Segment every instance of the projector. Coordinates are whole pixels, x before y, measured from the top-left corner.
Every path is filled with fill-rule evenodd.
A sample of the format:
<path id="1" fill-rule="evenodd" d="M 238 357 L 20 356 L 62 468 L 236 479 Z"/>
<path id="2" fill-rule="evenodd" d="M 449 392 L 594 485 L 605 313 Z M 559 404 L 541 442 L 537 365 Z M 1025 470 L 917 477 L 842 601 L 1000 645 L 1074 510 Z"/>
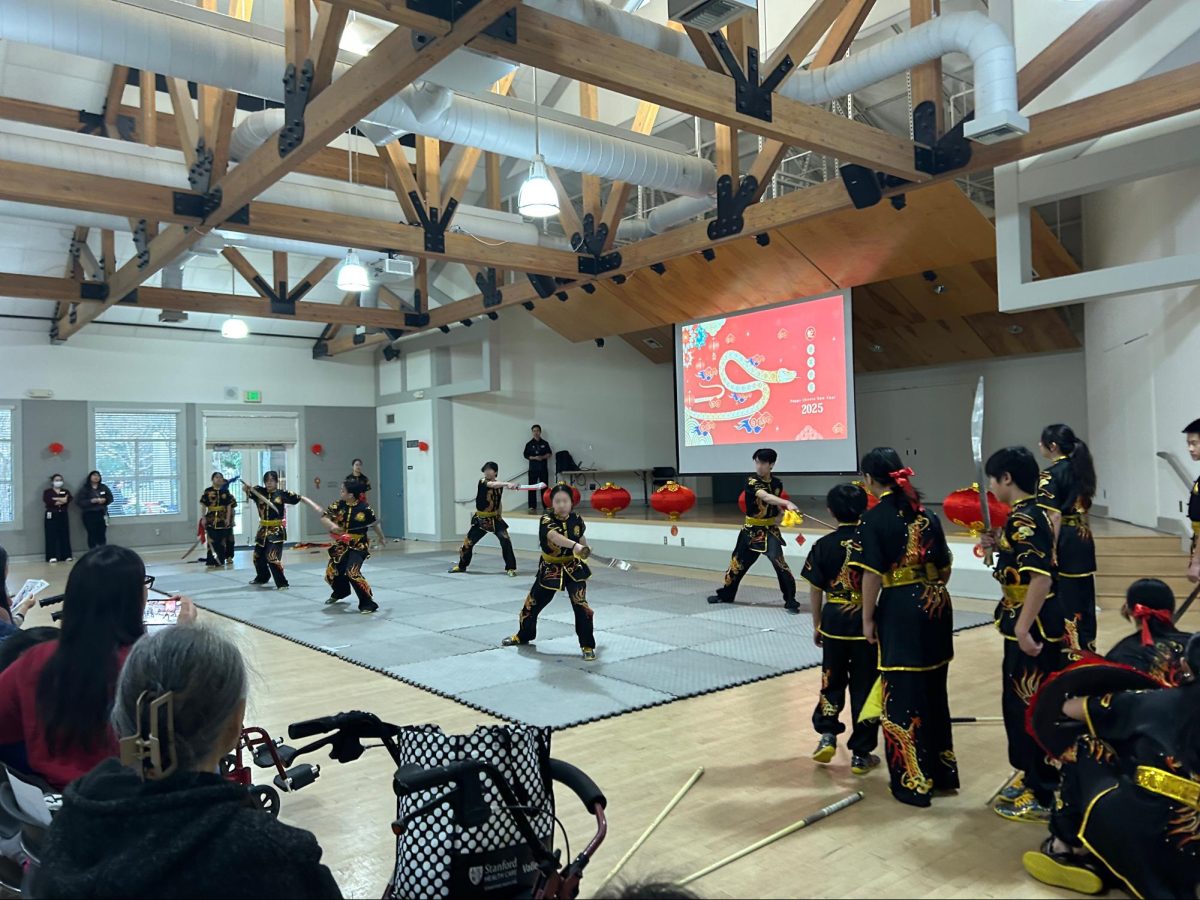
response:
<path id="1" fill-rule="evenodd" d="M 714 32 L 747 14 L 757 11 L 757 0 L 668 0 L 668 13 L 669 19 L 708 33 Z"/>
<path id="2" fill-rule="evenodd" d="M 402 257 L 390 251 L 387 257 L 383 261 L 383 270 L 386 274 L 404 277 L 410 277 L 414 274 L 415 268 L 412 258 Z"/>
<path id="3" fill-rule="evenodd" d="M 157 320 L 161 323 L 178 323 L 187 322 L 189 318 L 188 313 L 183 311 L 169 310 L 160 310 Z"/>

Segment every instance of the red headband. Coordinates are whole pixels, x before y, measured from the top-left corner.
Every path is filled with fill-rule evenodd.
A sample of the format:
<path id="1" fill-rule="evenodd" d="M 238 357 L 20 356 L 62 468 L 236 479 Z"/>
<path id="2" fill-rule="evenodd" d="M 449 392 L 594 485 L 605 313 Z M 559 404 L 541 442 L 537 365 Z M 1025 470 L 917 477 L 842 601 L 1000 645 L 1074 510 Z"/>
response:
<path id="1" fill-rule="evenodd" d="M 923 507 L 919 501 L 915 490 L 909 482 L 909 478 L 915 474 L 913 470 L 909 467 L 904 467 L 887 474 L 893 480 L 907 499 L 913 510 L 919 512 L 923 510 Z"/>
<path id="2" fill-rule="evenodd" d="M 1149 625 L 1151 620 L 1156 620 L 1166 625 L 1173 625 L 1173 616 L 1171 610 L 1147 607 L 1139 603 L 1132 606 L 1131 617 L 1141 625 L 1141 642 L 1143 646 L 1150 646 L 1153 642 Z"/>

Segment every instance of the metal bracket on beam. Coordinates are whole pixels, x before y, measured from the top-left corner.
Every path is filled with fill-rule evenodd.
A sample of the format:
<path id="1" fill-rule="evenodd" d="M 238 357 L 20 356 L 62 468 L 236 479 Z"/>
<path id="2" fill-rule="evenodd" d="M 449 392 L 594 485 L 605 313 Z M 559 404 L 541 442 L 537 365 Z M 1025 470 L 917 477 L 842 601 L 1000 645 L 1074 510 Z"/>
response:
<path id="1" fill-rule="evenodd" d="M 193 217 L 201 221 L 221 205 L 222 190 L 219 185 L 206 194 L 199 194 L 175 190 L 172 195 L 173 203 L 173 211 L 175 215 Z M 249 203 L 233 213 L 222 224 L 231 224 L 248 225 L 250 221 Z"/>
<path id="2" fill-rule="evenodd" d="M 728 72 L 735 82 L 735 105 L 737 112 L 771 123 L 773 117 L 772 94 L 795 65 L 790 56 L 785 56 L 764 81 L 759 81 L 759 62 L 758 49 L 751 47 L 746 48 L 747 66 L 745 72 L 723 35 L 720 31 L 711 33 L 710 37 Z"/>
<path id="3" fill-rule="evenodd" d="M 327 341 L 317 341 L 314 345 L 312 351 L 312 357 L 315 361 L 329 356 L 329 349 Z"/>
<path id="4" fill-rule="evenodd" d="M 405 327 L 412 328 L 420 328 L 427 327 L 430 321 L 430 317 L 429 313 L 417 313 L 419 314 L 405 313 L 404 320 Z"/>
<path id="5" fill-rule="evenodd" d="M 501 305 L 504 297 L 497 283 L 497 273 L 495 267 L 490 267 L 484 272 L 477 273 L 475 281 L 482 295 L 482 302 L 485 309 Z"/>
<path id="6" fill-rule="evenodd" d="M 659 262 L 650 265 L 650 269 L 660 276 L 665 275 L 667 268 L 664 262 Z"/>
<path id="7" fill-rule="evenodd" d="M 914 138 L 917 144 L 914 154 L 915 166 L 918 170 L 934 175 L 961 168 L 967 165 L 972 155 L 972 144 L 964 135 L 964 126 L 970 117 L 960 122 L 951 130 L 940 136 L 936 135 L 936 111 L 933 101 L 924 101 L 915 108 L 913 114 Z"/>
<path id="8" fill-rule="evenodd" d="M 136 134 L 136 122 L 132 116 L 122 114 L 116 117 L 117 134 L 113 135 L 108 132 L 103 113 L 92 113 L 81 109 L 77 114 L 81 126 L 76 133 L 102 135 L 107 137 L 130 141 L 134 141 Z"/>
<path id="9" fill-rule="evenodd" d="M 758 186 L 758 181 L 754 176 L 748 175 L 743 177 L 736 192 L 732 188 L 732 178 L 728 175 L 723 175 L 718 179 L 717 190 L 717 216 L 708 225 L 707 232 L 710 239 L 715 240 L 740 233 L 744 226 L 744 210 L 755 202 L 754 196 Z"/>
<path id="10" fill-rule="evenodd" d="M 91 300 L 104 301 L 108 299 L 109 293 L 109 287 L 106 283 L 100 282 L 84 282 L 80 284 L 80 300 Z"/>
<path id="11" fill-rule="evenodd" d="M 391 362 L 397 359 L 402 355 L 401 351 L 395 349 L 390 346 L 385 345 L 382 352 L 385 361 Z"/>
<path id="12" fill-rule="evenodd" d="M 425 14 L 452 23 L 475 6 L 480 0 L 407 0 L 406 5 L 409 10 Z M 517 8 L 514 7 L 482 31 L 483 34 L 515 44 L 517 39 Z M 433 36 L 414 31 L 413 44 L 415 49 L 419 49 L 429 42 Z"/>
<path id="13" fill-rule="evenodd" d="M 424 234 L 426 251 L 432 253 L 445 253 L 445 233 L 453 218 L 458 205 L 457 197 L 447 201 L 443 217 L 438 207 L 432 207 L 427 210 L 416 191 L 410 191 L 409 195 L 418 215 Z"/>
<path id="14" fill-rule="evenodd" d="M 858 209 L 868 208 L 879 203 L 883 195 L 883 190 L 910 183 L 903 178 L 872 170 L 867 167 L 855 164 L 847 164 L 838 169 L 852 203 Z"/>
<path id="15" fill-rule="evenodd" d="M 312 59 L 305 59 L 298 70 L 294 63 L 287 64 L 283 80 L 285 91 L 284 105 L 285 113 L 285 124 L 278 137 L 279 157 L 284 157 L 302 143 L 305 131 L 304 119 L 305 111 L 311 95 L 311 88 L 314 76 L 314 65 Z"/>
<path id="16" fill-rule="evenodd" d="M 535 273 L 527 273 L 527 277 L 540 298 L 546 299 L 553 295 L 557 289 L 557 284 L 555 279 L 551 276 Z"/>
<path id="17" fill-rule="evenodd" d="M 147 229 L 147 219 L 140 219 L 132 236 L 137 251 L 138 269 L 146 268 L 150 262 L 149 239 Z"/>
<path id="18" fill-rule="evenodd" d="M 205 140 L 201 137 L 196 146 L 195 162 L 189 167 L 188 176 L 189 184 L 193 190 L 201 194 L 207 193 L 211 185 L 214 158 L 212 149 L 208 147 Z"/>
<path id="19" fill-rule="evenodd" d="M 588 251 L 586 255 L 581 253 L 577 259 L 580 274 L 596 276 L 621 267 L 621 254 L 615 251 L 607 254 L 602 253 L 609 231 L 608 224 L 602 223 L 597 227 L 592 213 L 588 213 L 583 220 L 583 234 L 575 233 L 572 238 L 572 246 Z"/>

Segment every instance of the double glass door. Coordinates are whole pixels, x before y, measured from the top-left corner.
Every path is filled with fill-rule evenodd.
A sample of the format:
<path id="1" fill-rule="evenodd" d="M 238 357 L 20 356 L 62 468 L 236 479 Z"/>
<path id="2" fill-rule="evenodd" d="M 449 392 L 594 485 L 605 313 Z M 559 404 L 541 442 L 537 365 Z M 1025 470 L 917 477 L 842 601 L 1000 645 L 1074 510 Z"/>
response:
<path id="1" fill-rule="evenodd" d="M 252 536 L 257 525 L 257 516 L 250 511 L 245 491 L 240 488 L 241 483 L 251 486 L 261 485 L 263 473 L 272 470 L 278 472 L 280 488 L 288 488 L 288 474 L 295 466 L 295 445 L 209 445 L 210 467 L 204 474 L 206 478 L 205 487 L 209 484 L 208 479 L 212 472 L 220 471 L 227 480 L 239 475 L 241 481 L 230 489 L 239 500 L 235 512 L 234 537 L 240 543 Z"/>

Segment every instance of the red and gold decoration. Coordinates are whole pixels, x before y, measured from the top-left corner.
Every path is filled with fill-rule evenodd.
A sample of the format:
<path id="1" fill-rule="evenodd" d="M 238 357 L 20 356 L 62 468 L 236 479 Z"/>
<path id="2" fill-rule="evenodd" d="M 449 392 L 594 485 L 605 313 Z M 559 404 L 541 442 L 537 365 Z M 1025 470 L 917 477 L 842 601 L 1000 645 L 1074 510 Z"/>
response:
<path id="1" fill-rule="evenodd" d="M 57 441 L 49 444 L 48 449 L 51 454 L 57 456 L 64 452 L 65 448 L 63 444 Z"/>
<path id="2" fill-rule="evenodd" d="M 867 494 L 867 510 L 874 508 L 879 503 L 879 499 L 867 489 L 865 483 L 856 480 L 851 483 L 864 490 Z"/>
<path id="3" fill-rule="evenodd" d="M 745 491 L 743 491 L 738 493 L 738 506 L 743 514 L 747 513 L 745 497 Z M 781 492 L 780 497 L 786 500 L 791 498 L 785 490 Z"/>
<path id="4" fill-rule="evenodd" d="M 323 452 L 323 445 L 319 443 L 315 443 L 311 445 L 310 449 L 313 454 L 317 456 L 321 456 Z"/>
<path id="5" fill-rule="evenodd" d="M 602 487 L 592 492 L 590 499 L 591 506 L 598 512 L 602 513 L 607 517 L 611 518 L 629 506 L 631 501 L 631 495 L 627 490 L 607 481 Z"/>
<path id="6" fill-rule="evenodd" d="M 430 445 L 426 441 L 420 440 L 417 445 L 419 451 L 424 453 L 429 451 Z"/>
<path id="7" fill-rule="evenodd" d="M 567 485 L 571 493 L 573 505 L 577 506 L 581 498 L 581 494 L 577 488 L 560 480 L 557 484 Z M 543 506 L 548 508 L 551 506 L 550 493 L 555 485 L 550 485 L 542 493 Z"/>
<path id="8" fill-rule="evenodd" d="M 943 511 L 946 518 L 954 524 L 968 531 L 973 539 L 978 539 L 984 530 L 981 517 L 980 494 L 978 484 L 974 483 L 969 487 L 954 491 L 945 498 L 943 505 Z M 997 499 L 989 490 L 987 496 L 990 518 L 993 528 L 1003 524 L 1011 508 Z M 984 557 L 983 545 L 976 545 L 974 552 L 979 559 Z"/>
<path id="9" fill-rule="evenodd" d="M 672 521 L 676 521 L 696 504 L 696 496 L 693 490 L 673 481 L 668 481 L 650 496 L 650 505 L 657 511 L 667 516 Z"/>

